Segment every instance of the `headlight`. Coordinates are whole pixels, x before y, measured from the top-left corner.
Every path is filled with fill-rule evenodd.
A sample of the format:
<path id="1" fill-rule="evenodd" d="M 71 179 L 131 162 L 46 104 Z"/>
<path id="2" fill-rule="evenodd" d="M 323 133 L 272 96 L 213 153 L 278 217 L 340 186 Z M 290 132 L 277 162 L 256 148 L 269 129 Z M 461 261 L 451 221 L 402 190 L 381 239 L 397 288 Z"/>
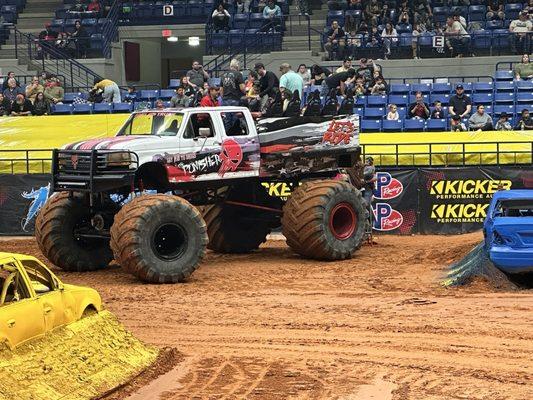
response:
<path id="1" fill-rule="evenodd" d="M 129 166 L 131 162 L 131 154 L 128 152 L 118 152 L 116 153 L 111 153 L 106 156 L 107 167 L 108 166 Z"/>

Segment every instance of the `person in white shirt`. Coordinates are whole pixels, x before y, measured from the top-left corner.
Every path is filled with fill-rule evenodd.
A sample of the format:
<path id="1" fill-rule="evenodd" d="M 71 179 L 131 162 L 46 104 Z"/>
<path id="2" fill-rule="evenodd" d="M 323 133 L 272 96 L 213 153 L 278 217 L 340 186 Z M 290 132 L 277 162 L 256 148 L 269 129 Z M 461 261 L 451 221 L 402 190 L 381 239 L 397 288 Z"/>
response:
<path id="1" fill-rule="evenodd" d="M 387 120 L 399 120 L 399 114 L 397 110 L 397 105 L 395 104 L 390 104 L 388 108 L 389 110 L 386 117 Z"/>
<path id="2" fill-rule="evenodd" d="M 511 22 L 509 27 L 509 31 L 514 34 L 513 41 L 513 50 L 518 54 L 530 54 L 530 48 L 529 44 L 531 41 L 531 37 L 528 38 L 528 32 L 531 32 L 533 28 L 533 23 L 529 18 L 528 11 L 523 11 L 519 14 L 519 18 Z"/>
<path id="3" fill-rule="evenodd" d="M 452 55 L 452 56 L 461 57 L 467 53 L 468 51 L 470 41 L 470 37 L 465 29 L 463 25 L 460 21 L 460 15 L 456 14 L 452 17 L 449 17 L 447 21 L 447 27 L 445 33 L 447 37 L 447 44 Z"/>
<path id="4" fill-rule="evenodd" d="M 229 30 L 229 25 L 230 15 L 228 11 L 224 9 L 223 5 L 221 4 L 220 4 L 217 9 L 213 11 L 212 16 L 213 24 L 215 32 L 216 31 L 225 30 Z"/>
<path id="5" fill-rule="evenodd" d="M 387 56 L 391 54 L 391 44 L 397 42 L 398 40 L 398 34 L 396 30 L 392 25 L 390 22 L 387 22 L 381 34 L 381 35 L 385 49 L 385 59 L 387 59 Z"/>

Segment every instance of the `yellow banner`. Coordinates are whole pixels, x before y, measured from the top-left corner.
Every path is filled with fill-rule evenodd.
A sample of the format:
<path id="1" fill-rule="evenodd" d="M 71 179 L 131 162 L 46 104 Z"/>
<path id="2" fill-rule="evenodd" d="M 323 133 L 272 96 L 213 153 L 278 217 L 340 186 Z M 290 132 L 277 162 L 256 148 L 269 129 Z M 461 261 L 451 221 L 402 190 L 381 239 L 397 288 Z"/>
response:
<path id="1" fill-rule="evenodd" d="M 507 132 L 415 132 L 393 133 L 361 133 L 360 138 L 365 154 L 373 156 L 376 164 L 389 166 L 414 165 L 426 166 L 431 165 L 457 165 L 463 162 L 468 165 L 491 164 L 533 163 L 531 152 L 533 140 L 533 131 L 511 131 Z M 102 114 L 97 115 L 48 116 L 38 117 L 8 117 L 0 118 L 0 173 L 37 173 L 49 171 L 50 149 L 57 148 L 69 143 L 94 138 L 113 136 L 128 117 L 128 114 Z M 19 150 L 16 152 L 6 152 L 1 150 Z"/>

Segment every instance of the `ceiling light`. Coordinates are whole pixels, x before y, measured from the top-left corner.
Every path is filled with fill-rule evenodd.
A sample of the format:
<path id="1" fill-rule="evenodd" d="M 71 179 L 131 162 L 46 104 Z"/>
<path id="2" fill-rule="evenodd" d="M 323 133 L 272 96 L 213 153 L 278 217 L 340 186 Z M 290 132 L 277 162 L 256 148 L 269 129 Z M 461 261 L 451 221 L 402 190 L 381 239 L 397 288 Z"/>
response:
<path id="1" fill-rule="evenodd" d="M 200 43 L 200 38 L 198 37 L 189 37 L 188 39 L 190 47 L 191 46 L 198 46 Z"/>
<path id="2" fill-rule="evenodd" d="M 167 38 L 167 41 L 170 42 L 176 42 L 178 41 L 178 37 L 174 36 L 171 36 Z"/>

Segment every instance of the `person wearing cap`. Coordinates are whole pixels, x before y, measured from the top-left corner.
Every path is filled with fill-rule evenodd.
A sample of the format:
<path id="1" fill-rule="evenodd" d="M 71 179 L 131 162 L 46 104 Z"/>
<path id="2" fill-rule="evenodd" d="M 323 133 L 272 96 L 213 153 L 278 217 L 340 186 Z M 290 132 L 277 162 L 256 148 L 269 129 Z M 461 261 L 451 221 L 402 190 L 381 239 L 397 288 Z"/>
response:
<path id="1" fill-rule="evenodd" d="M 472 114 L 472 115 L 469 119 L 469 130 L 475 130 L 488 131 L 493 130 L 493 123 L 492 119 L 489 115 L 485 113 L 485 109 L 484 105 L 478 105 L 476 113 Z"/>
<path id="2" fill-rule="evenodd" d="M 495 130 L 500 131 L 508 131 L 512 130 L 512 126 L 508 120 L 509 117 L 507 113 L 503 112 L 502 112 L 495 126 Z"/>
<path id="3" fill-rule="evenodd" d="M 348 57 L 344 59 L 343 64 L 334 72 L 336 73 L 345 72 L 349 69 L 352 68 L 352 61 L 351 57 Z"/>
<path id="4" fill-rule="evenodd" d="M 260 99 L 261 105 L 261 109 L 263 109 L 267 102 L 269 97 L 274 97 L 275 93 L 275 89 L 279 87 L 279 80 L 277 76 L 271 71 L 267 71 L 263 63 L 256 63 L 254 69 L 258 74 L 260 78 L 259 81 L 261 86 L 261 90 L 258 95 L 258 99 Z"/>
<path id="5" fill-rule="evenodd" d="M 456 94 L 450 98 L 449 105 L 449 113 L 451 117 L 458 115 L 460 119 L 464 118 L 470 114 L 472 106 L 472 102 L 469 96 L 464 94 L 464 87 L 461 83 L 456 86 Z"/>
<path id="6" fill-rule="evenodd" d="M 293 94 L 297 90 L 299 93 L 299 98 L 303 99 L 304 82 L 301 76 L 297 73 L 293 71 L 291 65 L 287 63 L 280 64 L 280 70 L 281 76 L 279 86 L 282 92 L 286 91 L 286 90 Z"/>
<path id="7" fill-rule="evenodd" d="M 521 11 L 518 18 L 512 21 L 509 26 L 509 30 L 514 36 L 512 43 L 513 49 L 517 54 L 530 54 L 530 46 L 529 44 L 532 39 L 528 37 L 528 33 L 532 31 L 533 27 L 533 23 L 529 18 L 527 11 Z"/>
<path id="8" fill-rule="evenodd" d="M 453 115 L 451 119 L 451 124 L 450 124 L 452 133 L 453 132 L 461 131 L 465 131 L 467 130 L 466 127 L 462 121 L 460 116 L 456 114 L 457 115 Z"/>

